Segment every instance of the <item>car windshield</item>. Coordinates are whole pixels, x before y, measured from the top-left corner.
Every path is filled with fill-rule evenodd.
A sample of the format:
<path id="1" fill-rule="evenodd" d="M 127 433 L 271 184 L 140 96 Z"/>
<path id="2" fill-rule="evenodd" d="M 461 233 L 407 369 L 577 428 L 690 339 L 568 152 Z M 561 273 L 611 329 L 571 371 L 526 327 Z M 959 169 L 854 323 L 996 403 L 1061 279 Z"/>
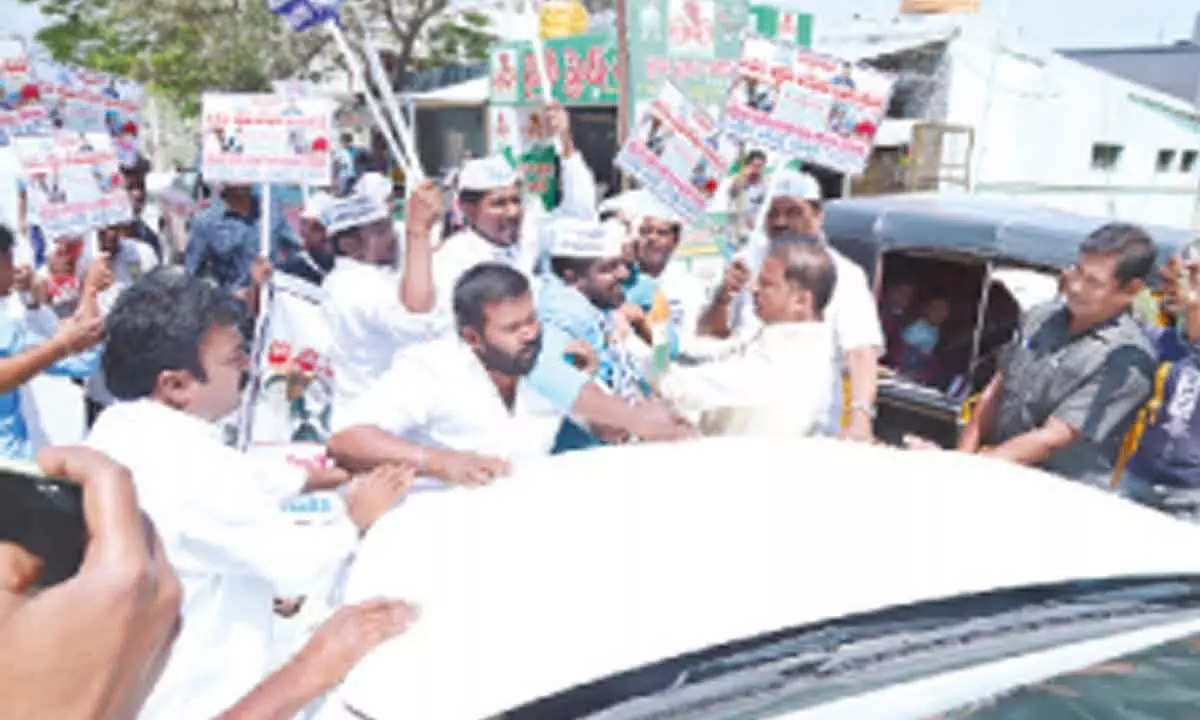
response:
<path id="1" fill-rule="evenodd" d="M 504 713 L 499 717 L 510 720 L 555 717 L 588 718 L 592 720 L 630 720 L 706 718 L 770 718 L 897 683 L 964 668 L 1006 657 L 1200 615 L 1200 577 L 1179 577 L 1084 581 L 1011 589 L 897 607 L 747 639 L 660 662 L 584 685 Z"/>

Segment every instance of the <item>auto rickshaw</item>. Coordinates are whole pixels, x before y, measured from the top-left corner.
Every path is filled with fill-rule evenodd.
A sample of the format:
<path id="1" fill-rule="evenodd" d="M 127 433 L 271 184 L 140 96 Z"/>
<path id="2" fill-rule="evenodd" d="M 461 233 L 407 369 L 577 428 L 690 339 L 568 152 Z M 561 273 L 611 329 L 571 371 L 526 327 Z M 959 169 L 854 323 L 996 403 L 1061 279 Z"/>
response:
<path id="1" fill-rule="evenodd" d="M 882 318 L 905 323 L 921 316 L 921 302 L 935 294 L 948 300 L 949 313 L 942 325 L 928 373 L 908 373 L 895 358 L 893 333 L 880 373 L 875 434 L 884 442 L 899 445 L 906 434 L 914 434 L 952 448 L 969 415 L 970 402 L 995 375 L 1001 351 L 1018 329 L 1025 310 L 1058 296 L 1060 274 L 1076 261 L 1079 244 L 1090 232 L 1110 221 L 1011 201 L 964 195 L 907 194 L 833 201 L 826 208 L 826 233 L 832 245 L 863 268 L 874 287 Z M 1195 234 L 1187 231 L 1142 225 L 1159 246 L 1159 262 L 1165 262 Z M 900 299 L 906 293 L 892 290 L 909 284 L 916 291 L 912 308 L 889 307 L 889 294 Z"/>

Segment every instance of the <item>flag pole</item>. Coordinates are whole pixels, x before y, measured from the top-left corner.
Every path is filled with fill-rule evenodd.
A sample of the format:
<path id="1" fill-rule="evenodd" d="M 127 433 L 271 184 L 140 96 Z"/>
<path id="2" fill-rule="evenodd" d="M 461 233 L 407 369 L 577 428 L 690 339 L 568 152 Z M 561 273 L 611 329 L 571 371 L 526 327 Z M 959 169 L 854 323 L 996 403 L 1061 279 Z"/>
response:
<path id="1" fill-rule="evenodd" d="M 406 176 L 418 183 L 425 179 L 412 127 L 402 112 L 397 98 L 384 70 L 379 52 L 370 36 L 369 29 L 353 3 L 346 3 L 363 33 L 364 45 L 364 52 L 369 70 L 394 124 L 401 149 L 406 153 L 405 161 L 412 174 L 406 172 Z"/>
<path id="2" fill-rule="evenodd" d="M 354 83 L 362 88 L 363 94 L 372 115 L 393 155 L 402 166 L 405 171 L 406 176 L 411 176 L 412 169 L 408 161 L 407 155 L 401 152 L 399 144 L 393 134 L 393 130 L 387 121 L 384 114 L 365 79 L 362 67 L 349 44 L 342 29 L 335 19 L 326 21 L 325 26 L 337 45 L 344 57 Z"/>

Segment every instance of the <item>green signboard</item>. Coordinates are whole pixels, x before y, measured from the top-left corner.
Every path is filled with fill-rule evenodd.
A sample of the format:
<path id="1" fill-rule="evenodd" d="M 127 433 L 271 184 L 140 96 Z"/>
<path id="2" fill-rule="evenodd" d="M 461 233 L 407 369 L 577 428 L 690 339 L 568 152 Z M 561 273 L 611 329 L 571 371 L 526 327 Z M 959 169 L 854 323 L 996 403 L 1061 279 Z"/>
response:
<path id="1" fill-rule="evenodd" d="M 488 138 L 490 152 L 504 154 L 518 171 L 525 192 L 540 197 L 548 210 L 558 204 L 555 164 L 556 151 L 552 139 L 547 137 L 542 111 L 544 100 L 541 75 L 531 41 L 497 44 L 491 51 L 489 66 Z M 617 105 L 619 98 L 619 85 L 616 73 L 617 61 L 617 46 L 615 33 L 593 33 L 547 40 L 543 44 L 545 55 L 545 67 L 553 100 L 570 107 Z"/>
<path id="2" fill-rule="evenodd" d="M 632 131 L 643 108 L 658 92 L 664 81 L 671 80 L 690 97 L 717 117 L 740 57 L 743 33 L 748 29 L 760 35 L 789 41 L 803 47 L 811 47 L 814 22 L 811 15 L 783 9 L 771 4 L 751 3 L 746 0 L 626 0 L 625 20 L 629 61 L 626 77 L 629 95 L 628 130 Z"/>
<path id="3" fill-rule="evenodd" d="M 632 3 L 626 0 L 625 17 L 628 58 L 626 80 L 629 94 L 628 129 L 631 133 L 642 110 L 655 97 L 664 81 L 671 80 L 690 98 L 710 111 L 718 109 L 730 82 L 741 48 L 741 37 L 747 27 L 749 6 L 747 0 L 641 0 Z"/>
<path id="4" fill-rule="evenodd" d="M 769 5 L 755 4 L 750 10 L 752 28 L 756 34 L 772 39 L 793 43 L 804 48 L 811 48 L 813 36 L 813 15 L 787 10 Z"/>
<path id="5" fill-rule="evenodd" d="M 545 68 L 548 75 L 553 99 L 567 106 L 594 106 L 614 105 L 618 102 L 619 90 L 616 73 L 617 59 L 617 46 L 615 33 L 594 33 L 548 40 L 543 43 L 545 54 Z M 498 44 L 491 50 L 489 68 L 489 100 L 492 105 L 535 106 L 543 102 L 541 80 L 532 42 Z"/>

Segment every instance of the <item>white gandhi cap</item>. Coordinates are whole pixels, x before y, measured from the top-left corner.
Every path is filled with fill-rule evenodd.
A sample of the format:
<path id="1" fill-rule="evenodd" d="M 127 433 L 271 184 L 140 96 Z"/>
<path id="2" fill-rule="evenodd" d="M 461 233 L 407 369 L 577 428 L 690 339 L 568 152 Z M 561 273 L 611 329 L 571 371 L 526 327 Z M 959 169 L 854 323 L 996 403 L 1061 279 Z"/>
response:
<path id="1" fill-rule="evenodd" d="M 601 212 L 614 211 L 622 214 L 629 218 L 651 218 L 676 223 L 683 223 L 682 218 L 674 211 L 649 191 L 644 189 L 640 189 L 622 193 L 604 201 L 599 208 Z"/>
<path id="2" fill-rule="evenodd" d="M 376 198 L 367 195 L 355 194 L 331 203 L 323 215 L 322 222 L 327 231 L 331 235 L 386 219 L 390 219 L 391 213 L 387 205 Z"/>
<path id="3" fill-rule="evenodd" d="M 328 209 L 336 202 L 335 198 L 328 193 L 322 191 L 312 192 L 305 202 L 301 216 L 303 219 L 314 220 L 323 223 L 324 216 Z"/>
<path id="4" fill-rule="evenodd" d="M 365 174 L 355 183 L 354 194 L 368 196 L 381 203 L 386 203 L 391 197 L 394 191 L 394 186 L 390 179 L 377 172 L 370 172 Z"/>
<path id="5" fill-rule="evenodd" d="M 549 252 L 552 257 L 561 258 L 602 259 L 614 258 L 622 255 L 622 245 L 625 239 L 623 229 L 619 223 L 613 224 L 570 218 L 555 221 L 549 229 L 551 236 Z"/>
<path id="6" fill-rule="evenodd" d="M 493 155 L 486 158 L 468 160 L 464 165 L 459 176 L 459 190 L 480 193 L 516 185 L 518 179 L 515 171 L 506 158 L 501 155 Z"/>
<path id="7" fill-rule="evenodd" d="M 823 197 L 819 182 L 811 174 L 789 169 L 784 169 L 779 171 L 774 181 L 774 194 L 778 197 L 784 197 L 810 201 L 821 201 Z"/>

